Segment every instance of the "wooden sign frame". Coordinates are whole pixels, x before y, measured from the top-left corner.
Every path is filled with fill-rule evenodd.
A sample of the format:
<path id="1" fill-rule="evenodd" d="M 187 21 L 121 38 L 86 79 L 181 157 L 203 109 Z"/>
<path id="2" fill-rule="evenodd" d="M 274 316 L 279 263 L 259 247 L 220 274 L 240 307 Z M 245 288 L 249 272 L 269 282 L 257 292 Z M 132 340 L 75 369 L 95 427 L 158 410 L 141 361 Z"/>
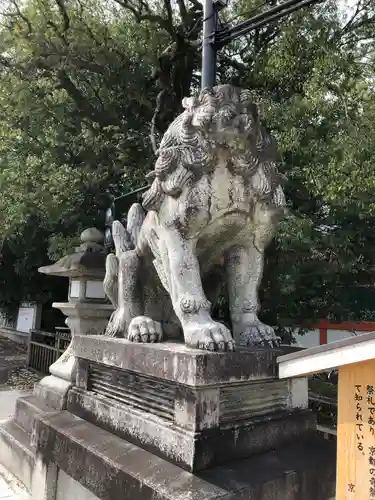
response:
<path id="1" fill-rule="evenodd" d="M 375 499 L 375 332 L 360 336 L 282 356 L 278 358 L 279 370 L 279 378 L 303 376 L 335 368 L 339 370 L 338 397 L 337 461 L 336 500 L 370 500 Z"/>

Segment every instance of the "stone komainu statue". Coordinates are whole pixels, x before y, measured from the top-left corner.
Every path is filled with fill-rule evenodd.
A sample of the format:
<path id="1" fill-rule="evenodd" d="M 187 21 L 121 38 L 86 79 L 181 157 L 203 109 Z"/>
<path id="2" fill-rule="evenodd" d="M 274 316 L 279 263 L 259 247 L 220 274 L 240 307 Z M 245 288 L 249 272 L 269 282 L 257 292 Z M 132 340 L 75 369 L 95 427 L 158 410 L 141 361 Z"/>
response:
<path id="1" fill-rule="evenodd" d="M 127 218 L 127 229 L 118 221 L 113 222 L 113 237 L 117 254 L 107 256 L 107 270 L 104 284 L 106 292 L 116 309 L 109 322 L 106 335 L 125 337 L 134 342 L 159 342 L 163 336 L 172 337 L 182 329 L 186 345 L 191 347 L 212 350 L 233 350 L 235 343 L 250 345 L 277 345 L 278 341 L 272 328 L 260 322 L 257 316 L 258 306 L 258 289 L 262 275 L 265 248 L 273 236 L 278 221 L 285 211 L 285 199 L 276 165 L 277 153 L 275 142 L 262 126 L 249 91 L 223 84 L 211 90 L 202 91 L 199 97 L 185 98 L 183 104 L 185 110 L 170 126 L 162 139 L 154 171 L 147 176 L 154 180 L 142 199 L 147 215 L 139 204 L 132 205 Z M 210 313 L 224 279 L 227 283 L 233 334 L 222 324 L 213 320 Z"/>

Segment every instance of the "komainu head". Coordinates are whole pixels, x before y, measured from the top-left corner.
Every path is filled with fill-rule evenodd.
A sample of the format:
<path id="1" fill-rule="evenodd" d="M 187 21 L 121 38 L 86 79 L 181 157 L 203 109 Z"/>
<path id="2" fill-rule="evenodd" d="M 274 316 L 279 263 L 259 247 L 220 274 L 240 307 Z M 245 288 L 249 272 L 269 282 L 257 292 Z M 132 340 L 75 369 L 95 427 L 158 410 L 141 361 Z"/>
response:
<path id="1" fill-rule="evenodd" d="M 185 98 L 183 102 L 184 112 L 174 120 L 167 130 L 161 142 L 154 171 L 146 176 L 153 179 L 152 187 L 144 194 L 143 206 L 149 210 L 158 210 L 165 196 L 179 196 L 184 186 L 193 180 L 197 180 L 203 175 L 213 169 L 222 155 L 230 160 L 232 170 L 241 176 L 250 178 L 259 173 L 260 169 L 264 169 L 264 175 L 268 180 L 270 195 L 280 185 L 280 179 L 276 166 L 276 146 L 273 139 L 261 125 L 256 106 L 252 100 L 250 91 L 227 85 L 222 85 L 209 90 L 203 90 L 198 97 Z"/>

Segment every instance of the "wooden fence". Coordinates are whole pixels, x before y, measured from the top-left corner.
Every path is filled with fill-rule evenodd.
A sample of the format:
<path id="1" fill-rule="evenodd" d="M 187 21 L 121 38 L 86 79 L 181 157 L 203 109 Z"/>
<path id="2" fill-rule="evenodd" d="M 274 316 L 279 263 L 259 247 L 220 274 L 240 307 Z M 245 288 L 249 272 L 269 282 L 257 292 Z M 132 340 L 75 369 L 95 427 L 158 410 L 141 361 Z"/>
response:
<path id="1" fill-rule="evenodd" d="M 315 375 L 309 378 L 309 407 L 317 414 L 317 429 L 324 434 L 326 438 L 335 438 L 337 434 L 337 377 L 334 372 L 331 372 L 331 376 L 325 373 Z"/>
<path id="2" fill-rule="evenodd" d="M 68 346 L 71 340 L 71 335 L 69 329 L 64 328 L 54 332 L 48 332 L 36 330 L 31 330 L 28 348 L 27 364 L 30 369 L 45 375 L 49 374 L 49 367 L 61 356 Z"/>

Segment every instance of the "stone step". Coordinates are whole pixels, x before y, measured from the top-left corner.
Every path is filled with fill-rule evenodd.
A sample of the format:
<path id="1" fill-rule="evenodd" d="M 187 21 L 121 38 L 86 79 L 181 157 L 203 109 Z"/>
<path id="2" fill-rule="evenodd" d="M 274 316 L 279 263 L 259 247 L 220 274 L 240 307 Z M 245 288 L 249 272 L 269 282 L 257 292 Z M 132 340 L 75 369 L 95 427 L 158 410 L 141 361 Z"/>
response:
<path id="1" fill-rule="evenodd" d="M 38 451 L 47 462 L 52 461 L 71 478 L 70 492 L 58 479 L 58 492 L 60 487 L 69 492 L 68 498 L 74 497 L 72 493 L 76 481 L 86 488 L 100 500 L 116 500 L 120 498 L 150 500 L 184 500 L 188 499 L 211 500 L 238 500 L 267 498 L 267 500 L 327 500 L 333 498 L 335 481 L 335 445 L 313 432 L 308 439 L 301 440 L 297 439 L 288 446 L 244 460 L 236 460 L 227 465 L 212 468 L 197 474 L 193 474 L 66 411 L 62 411 L 57 414 L 48 416 L 39 422 L 39 430 Z M 77 494 L 74 498 L 86 498 Z M 82 491 L 76 483 L 77 492 Z"/>
<path id="2" fill-rule="evenodd" d="M 22 397 L 17 399 L 16 406 L 15 415 L 14 419 L 16 424 L 24 430 L 31 436 L 34 426 L 35 418 L 43 414 L 57 412 L 49 406 L 42 400 L 33 395 Z"/>
<path id="3" fill-rule="evenodd" d="M 32 485 L 32 478 L 35 461 L 35 454 L 33 448 L 30 443 L 30 438 L 27 432 L 16 424 L 13 420 L 9 420 L 0 424 L 0 463 L 23 483 L 30 492 Z"/>

